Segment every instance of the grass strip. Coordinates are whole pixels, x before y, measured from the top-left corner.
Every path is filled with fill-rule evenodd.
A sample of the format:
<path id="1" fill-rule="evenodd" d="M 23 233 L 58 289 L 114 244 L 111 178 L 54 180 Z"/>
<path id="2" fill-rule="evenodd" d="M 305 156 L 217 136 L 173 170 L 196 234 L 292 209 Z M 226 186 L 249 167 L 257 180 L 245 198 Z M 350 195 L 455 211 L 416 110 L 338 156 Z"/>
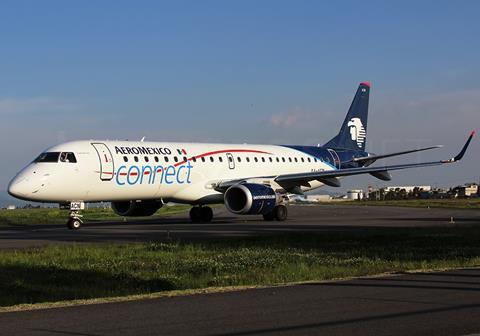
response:
<path id="1" fill-rule="evenodd" d="M 36 208 L 30 209 L 0 210 L 0 226 L 47 225 L 60 224 L 64 224 L 68 221 L 69 214 L 69 210 L 61 210 L 57 208 Z M 85 221 L 89 222 L 115 220 L 117 221 L 122 220 L 129 222 L 130 218 L 127 217 L 123 218 L 115 214 L 111 208 L 91 208 L 81 212 Z M 164 217 L 179 213 L 187 212 L 192 207 L 184 205 L 176 205 L 174 206 L 165 206 L 158 210 L 153 217 Z M 134 220 L 138 220 L 140 218 L 135 216 Z M 143 218 L 151 218 L 151 216 Z"/>
<path id="2" fill-rule="evenodd" d="M 112 245 L 85 245 L 53 246 L 24 250 L 0 250 L 0 306 L 5 307 L 21 304 L 114 297 L 181 290 L 191 290 L 215 287 L 267 286 L 306 281 L 318 281 L 414 270 L 446 269 L 479 266 L 480 262 L 480 227 L 461 227 L 443 228 L 375 228 L 352 232 L 330 232 L 310 234 L 292 234 L 195 243 L 191 242 L 152 243 Z"/>

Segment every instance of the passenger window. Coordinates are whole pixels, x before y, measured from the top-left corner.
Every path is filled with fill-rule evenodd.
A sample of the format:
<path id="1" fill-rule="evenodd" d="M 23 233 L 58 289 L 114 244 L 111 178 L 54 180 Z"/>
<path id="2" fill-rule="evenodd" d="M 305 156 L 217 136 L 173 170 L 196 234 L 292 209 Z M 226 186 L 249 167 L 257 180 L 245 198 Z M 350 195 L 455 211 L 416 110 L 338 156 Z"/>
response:
<path id="1" fill-rule="evenodd" d="M 149 162 L 149 159 L 146 155 L 144 158 L 145 162 Z"/>
<path id="2" fill-rule="evenodd" d="M 137 156 L 135 156 L 134 159 L 135 162 L 138 162 L 139 160 Z"/>
<path id="3" fill-rule="evenodd" d="M 214 162 L 214 157 L 212 155 L 210 158 L 211 163 L 212 162 Z"/>
<path id="4" fill-rule="evenodd" d="M 298 162 L 298 160 L 296 156 L 294 159 L 295 162 Z"/>
<path id="5" fill-rule="evenodd" d="M 290 157 L 288 158 L 289 162 L 292 162 L 292 158 Z"/>
<path id="6" fill-rule="evenodd" d="M 219 162 L 223 162 L 223 158 L 221 157 L 219 157 Z"/>
<path id="7" fill-rule="evenodd" d="M 196 157 L 192 157 L 192 161 L 195 162 L 196 162 Z"/>
<path id="8" fill-rule="evenodd" d="M 203 162 L 205 162 L 205 157 L 202 157 L 201 160 Z"/>
<path id="9" fill-rule="evenodd" d="M 168 164 L 169 160 L 169 159 L 166 155 L 164 158 L 165 162 L 167 162 Z"/>
<path id="10" fill-rule="evenodd" d="M 183 157 L 183 161 L 185 162 L 189 161 L 187 159 L 187 157 Z"/>
<path id="11" fill-rule="evenodd" d="M 317 162 L 317 158 L 314 158 L 314 162 Z"/>
<path id="12" fill-rule="evenodd" d="M 178 157 L 176 156 L 174 156 L 174 161 L 177 162 L 178 162 Z"/>
<path id="13" fill-rule="evenodd" d="M 237 157 L 238 162 L 241 162 L 241 158 L 239 157 Z"/>
<path id="14" fill-rule="evenodd" d="M 159 159 L 156 155 L 154 158 L 155 162 L 159 162 Z"/>
<path id="15" fill-rule="evenodd" d="M 282 157 L 282 162 L 285 162 L 285 157 Z"/>
<path id="16" fill-rule="evenodd" d="M 249 157 L 246 157 L 246 161 L 249 162 L 250 162 L 250 161 Z"/>
<path id="17" fill-rule="evenodd" d="M 230 155 L 228 158 L 229 162 L 233 162 L 233 159 Z"/>
<path id="18" fill-rule="evenodd" d="M 301 161 L 302 162 L 304 162 L 304 158 L 302 156 Z"/>
<path id="19" fill-rule="evenodd" d="M 269 157 L 269 161 L 272 162 L 273 162 L 273 161 L 272 157 Z"/>
<path id="20" fill-rule="evenodd" d="M 62 152 L 60 155 L 60 161 L 62 162 L 71 163 L 75 163 L 77 162 L 75 156 L 72 152 Z"/>
<path id="21" fill-rule="evenodd" d="M 261 158 L 262 162 L 265 162 L 265 158 L 263 157 Z"/>
<path id="22" fill-rule="evenodd" d="M 276 162 L 280 162 L 280 160 L 277 156 L 276 161 Z"/>
<path id="23" fill-rule="evenodd" d="M 308 162 L 311 162 L 311 160 L 309 156 L 307 159 Z"/>
<path id="24" fill-rule="evenodd" d="M 123 157 L 124 162 L 128 162 L 128 157 L 126 156 Z"/>
<path id="25" fill-rule="evenodd" d="M 258 158 L 256 157 L 254 157 L 254 161 L 257 162 L 258 162 Z"/>

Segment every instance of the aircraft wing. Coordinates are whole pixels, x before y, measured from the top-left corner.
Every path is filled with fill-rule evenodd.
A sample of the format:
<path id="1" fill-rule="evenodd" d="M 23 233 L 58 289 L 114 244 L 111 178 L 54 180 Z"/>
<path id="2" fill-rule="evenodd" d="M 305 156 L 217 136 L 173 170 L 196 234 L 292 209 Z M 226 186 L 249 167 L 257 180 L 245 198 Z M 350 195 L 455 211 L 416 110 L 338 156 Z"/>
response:
<path id="1" fill-rule="evenodd" d="M 340 181 L 336 178 L 347 176 L 365 174 L 370 174 L 382 180 L 391 180 L 389 171 L 406 169 L 420 167 L 424 167 L 441 165 L 456 162 L 462 159 L 475 133 L 476 132 L 472 132 L 460 152 L 453 158 L 446 160 L 418 163 L 405 164 L 373 167 L 361 167 L 355 168 L 337 169 L 325 171 L 286 174 L 275 176 L 264 176 L 252 178 L 248 178 L 222 181 L 215 184 L 214 189 L 221 192 L 225 192 L 231 186 L 239 183 L 243 183 L 253 179 L 272 179 L 286 190 L 295 193 L 301 193 L 299 186 L 311 187 L 309 182 L 317 180 L 329 186 L 340 187 Z M 412 152 L 430 149 L 435 147 L 421 149 L 406 152 Z"/>
<path id="2" fill-rule="evenodd" d="M 362 157 L 353 158 L 352 160 L 347 162 L 357 162 L 362 163 L 365 165 L 369 165 L 379 159 L 387 158 L 397 156 L 428 150 L 441 148 L 444 146 L 438 145 L 434 146 L 415 149 L 385 154 L 377 155 L 373 155 Z"/>
<path id="3" fill-rule="evenodd" d="M 308 185 L 309 181 L 317 180 L 331 186 L 340 186 L 339 181 L 335 180 L 339 177 L 364 174 L 370 174 L 378 178 L 385 180 L 390 180 L 389 171 L 420 167 L 424 167 L 440 165 L 456 162 L 462 159 L 475 133 L 476 132 L 472 132 L 460 152 L 453 158 L 446 160 L 418 163 L 396 165 L 373 167 L 364 167 L 340 169 L 326 171 L 288 174 L 278 176 L 273 180 L 282 186 L 289 188 L 301 185 Z"/>

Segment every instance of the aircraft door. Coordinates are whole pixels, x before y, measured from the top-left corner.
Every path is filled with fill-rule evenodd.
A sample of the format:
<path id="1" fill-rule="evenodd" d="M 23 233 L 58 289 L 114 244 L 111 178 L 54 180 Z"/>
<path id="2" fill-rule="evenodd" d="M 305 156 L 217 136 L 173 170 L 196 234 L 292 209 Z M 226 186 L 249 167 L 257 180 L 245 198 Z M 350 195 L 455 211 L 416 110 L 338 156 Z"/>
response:
<path id="1" fill-rule="evenodd" d="M 226 153 L 227 158 L 229 167 L 229 169 L 233 169 L 235 168 L 235 164 L 233 155 L 230 153 Z"/>
<path id="2" fill-rule="evenodd" d="M 98 155 L 100 162 L 100 179 L 103 181 L 108 181 L 113 179 L 114 173 L 114 166 L 113 157 L 110 151 L 106 145 L 102 143 L 92 143 L 92 145 L 95 149 Z"/>
<path id="3" fill-rule="evenodd" d="M 331 155 L 333 160 L 334 166 L 338 169 L 340 169 L 341 163 L 340 159 L 338 155 L 335 150 L 329 149 L 328 150 L 328 151 Z"/>

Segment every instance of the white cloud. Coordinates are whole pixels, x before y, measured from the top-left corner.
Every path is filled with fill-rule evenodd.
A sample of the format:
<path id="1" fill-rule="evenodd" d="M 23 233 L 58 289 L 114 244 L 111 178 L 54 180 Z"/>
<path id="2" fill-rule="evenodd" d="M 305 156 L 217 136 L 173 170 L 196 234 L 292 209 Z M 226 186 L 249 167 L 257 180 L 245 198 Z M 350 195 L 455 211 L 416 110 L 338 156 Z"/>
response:
<path id="1" fill-rule="evenodd" d="M 31 113 L 43 113 L 48 112 L 52 113 L 67 112 L 72 112 L 77 109 L 77 105 L 60 99 L 48 97 L 34 97 L 30 98 L 0 98 L 0 115 L 7 115 Z"/>
<path id="2" fill-rule="evenodd" d="M 299 107 L 297 107 L 291 111 L 283 113 L 276 113 L 269 116 L 267 120 L 267 124 L 275 128 L 283 128 L 281 129 L 290 128 L 293 126 L 301 129 L 309 126 L 310 122 L 316 117 L 311 113 L 303 110 Z"/>

